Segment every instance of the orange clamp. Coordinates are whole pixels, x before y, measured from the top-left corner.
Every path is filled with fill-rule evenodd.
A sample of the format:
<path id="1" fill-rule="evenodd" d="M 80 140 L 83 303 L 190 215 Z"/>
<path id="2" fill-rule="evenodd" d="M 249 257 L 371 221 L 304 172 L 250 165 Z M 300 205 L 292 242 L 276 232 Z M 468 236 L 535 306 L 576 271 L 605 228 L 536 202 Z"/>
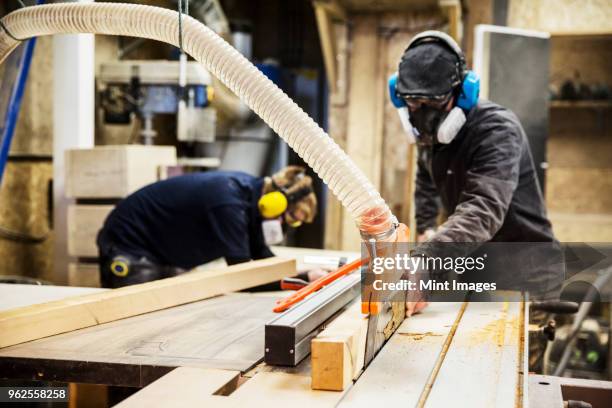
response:
<path id="1" fill-rule="evenodd" d="M 273 309 L 274 312 L 279 313 L 285 311 L 311 294 L 315 292 L 339 278 L 348 274 L 360 267 L 367 260 L 358 259 L 341 267 L 335 271 L 328 274 L 314 281 L 292 294 L 284 298 L 277 301 L 277 305 Z"/>

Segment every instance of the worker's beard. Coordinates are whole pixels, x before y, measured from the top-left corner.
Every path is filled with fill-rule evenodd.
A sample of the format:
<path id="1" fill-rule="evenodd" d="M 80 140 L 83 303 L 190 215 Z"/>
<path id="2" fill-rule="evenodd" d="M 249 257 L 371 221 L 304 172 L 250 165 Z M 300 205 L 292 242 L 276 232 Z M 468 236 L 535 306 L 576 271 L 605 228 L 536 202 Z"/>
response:
<path id="1" fill-rule="evenodd" d="M 440 125 L 449 113 L 447 111 L 425 106 L 423 106 L 414 111 L 410 111 L 409 119 L 413 127 L 416 128 L 419 133 L 418 142 L 424 145 L 430 145 L 437 142 L 436 136 Z"/>

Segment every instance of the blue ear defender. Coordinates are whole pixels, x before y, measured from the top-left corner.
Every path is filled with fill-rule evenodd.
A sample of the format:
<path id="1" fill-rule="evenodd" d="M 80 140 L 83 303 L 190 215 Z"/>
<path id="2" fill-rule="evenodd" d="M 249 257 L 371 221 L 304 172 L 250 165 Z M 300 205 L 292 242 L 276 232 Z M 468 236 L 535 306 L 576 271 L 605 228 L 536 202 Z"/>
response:
<path id="1" fill-rule="evenodd" d="M 388 82 L 388 86 L 389 96 L 392 103 L 397 110 L 403 128 L 408 138 L 408 142 L 412 144 L 416 142 L 416 135 L 418 132 L 412 126 L 409 119 L 409 113 L 408 108 L 405 102 L 399 95 L 397 92 L 397 87 L 398 73 L 396 72 L 390 76 Z"/>
<path id="2" fill-rule="evenodd" d="M 396 72 L 389 77 L 388 83 L 388 87 L 390 99 L 395 108 L 399 108 L 406 107 L 405 101 L 401 98 L 397 92 L 398 73 Z"/>
<path id="3" fill-rule="evenodd" d="M 477 103 L 479 98 L 480 84 L 480 79 L 477 74 L 473 71 L 467 71 L 462 83 L 461 87 L 461 91 L 458 98 L 457 102 L 457 106 L 464 110 L 464 111 L 468 111 L 474 107 Z"/>

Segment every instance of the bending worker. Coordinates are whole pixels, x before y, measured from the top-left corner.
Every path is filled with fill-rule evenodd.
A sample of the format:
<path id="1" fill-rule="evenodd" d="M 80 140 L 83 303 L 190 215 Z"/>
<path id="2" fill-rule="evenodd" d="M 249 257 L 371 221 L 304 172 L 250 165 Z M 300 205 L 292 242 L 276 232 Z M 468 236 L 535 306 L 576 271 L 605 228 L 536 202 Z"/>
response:
<path id="1" fill-rule="evenodd" d="M 427 241 L 416 248 L 431 248 L 440 243 L 533 242 L 557 244 L 549 221 L 527 138 L 518 118 L 510 110 L 492 102 L 478 99 L 479 77 L 467 70 L 464 54 L 454 40 L 446 34 L 438 31 L 426 31 L 414 37 L 402 56 L 397 77 L 390 79 L 391 100 L 399 110 L 403 126 L 410 140 L 418 144 L 418 163 L 415 192 L 415 204 L 418 241 Z M 425 307 L 426 302 L 409 302 L 406 313 L 411 314 Z M 440 225 L 436 225 L 441 206 L 448 218 Z M 557 274 L 558 270 L 550 269 L 541 272 Z"/>
<path id="2" fill-rule="evenodd" d="M 268 245 L 280 243 L 283 238 L 282 222 L 297 228 L 302 222 L 311 223 L 316 215 L 317 201 L 312 188 L 312 180 L 301 167 L 289 166 L 270 177 L 260 178 L 238 172 L 211 172 L 187 174 L 154 183 L 137 191 L 120 202 L 107 218 L 97 240 L 99 251 L 102 286 L 114 288 L 173 276 L 223 256 L 229 265 L 274 256 Z M 325 272 L 314 270 L 300 277 L 314 280 Z"/>

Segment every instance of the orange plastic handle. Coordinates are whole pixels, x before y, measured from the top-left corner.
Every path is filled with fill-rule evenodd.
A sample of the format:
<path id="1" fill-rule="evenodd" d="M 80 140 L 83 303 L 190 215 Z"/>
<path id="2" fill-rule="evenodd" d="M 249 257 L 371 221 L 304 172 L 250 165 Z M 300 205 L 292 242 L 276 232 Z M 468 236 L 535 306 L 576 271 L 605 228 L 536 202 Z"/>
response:
<path id="1" fill-rule="evenodd" d="M 289 296 L 279 300 L 276 302 L 277 304 L 273 309 L 274 312 L 279 313 L 288 309 L 293 305 L 299 302 L 309 295 L 315 292 L 339 278 L 350 273 L 361 266 L 368 259 L 358 259 L 341 267 L 335 271 L 328 274 L 312 282 Z"/>

